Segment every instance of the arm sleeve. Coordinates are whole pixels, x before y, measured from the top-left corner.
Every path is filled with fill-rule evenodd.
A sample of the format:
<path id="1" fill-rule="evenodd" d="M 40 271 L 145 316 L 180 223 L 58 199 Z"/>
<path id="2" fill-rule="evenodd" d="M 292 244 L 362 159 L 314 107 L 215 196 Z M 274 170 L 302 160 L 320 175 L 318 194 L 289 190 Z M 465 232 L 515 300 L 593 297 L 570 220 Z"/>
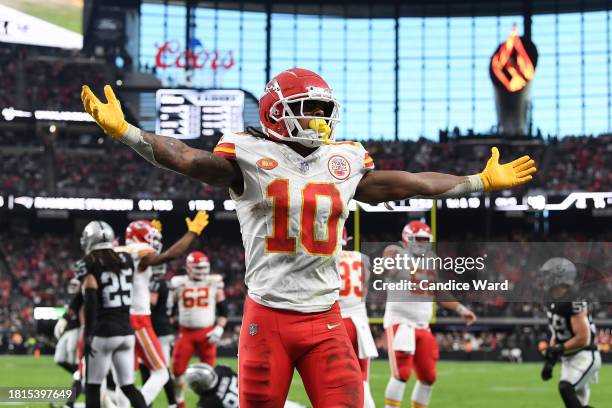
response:
<path id="1" fill-rule="evenodd" d="M 216 303 L 216 313 L 217 317 L 227 317 L 227 307 L 226 300 L 223 300 L 223 301 Z"/>
<path id="2" fill-rule="evenodd" d="M 85 338 L 92 335 L 96 324 L 97 304 L 97 289 L 87 288 L 84 291 L 85 318 L 84 331 Z"/>
<path id="3" fill-rule="evenodd" d="M 70 302 L 68 308 L 74 313 L 78 315 L 80 309 L 84 302 L 83 294 L 81 290 L 79 290 L 73 297 Z"/>
<path id="4" fill-rule="evenodd" d="M 236 160 L 236 135 L 229 133 L 223 136 L 219 141 L 213 150 L 213 154 L 216 156 L 223 157 L 227 159 Z"/>
<path id="5" fill-rule="evenodd" d="M 361 143 L 357 142 L 345 142 L 352 144 L 351 150 L 356 148 L 358 156 L 357 160 L 363 165 L 359 167 L 362 174 L 375 168 L 375 164 L 372 158 L 368 152 Z M 339 143 L 345 143 L 344 141 Z"/>

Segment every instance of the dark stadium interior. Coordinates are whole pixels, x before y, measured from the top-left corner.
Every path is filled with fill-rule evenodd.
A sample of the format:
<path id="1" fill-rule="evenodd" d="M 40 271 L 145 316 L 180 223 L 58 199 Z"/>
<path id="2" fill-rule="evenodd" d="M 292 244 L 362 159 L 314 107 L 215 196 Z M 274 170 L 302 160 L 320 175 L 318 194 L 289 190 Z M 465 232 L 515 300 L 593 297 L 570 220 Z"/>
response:
<path id="1" fill-rule="evenodd" d="M 129 122 L 153 133 L 160 119 L 154 93 L 158 89 L 237 89 L 245 91 L 243 125 L 259 125 L 256 99 L 275 71 L 299 64 L 328 73 L 337 83 L 346 121 L 336 137 L 343 140 L 356 136 L 373 159 L 377 170 L 431 171 L 463 175 L 479 174 L 489 157 L 491 146 L 499 147 L 503 161 L 529 154 L 539 168 L 532 182 L 510 190 L 473 194 L 477 204 L 448 200 L 434 201 L 437 242 L 557 243 L 563 245 L 612 242 L 612 2 L 604 0 L 395 1 L 352 1 L 314 2 L 271 0 L 259 2 L 225 1 L 85 0 L 83 48 L 76 50 L 0 42 L 0 354 L 53 354 L 55 320 L 34 318 L 35 308 L 63 307 L 69 299 L 66 283 L 75 276 L 75 262 L 83 256 L 78 240 L 84 226 L 93 219 L 108 221 L 121 242 L 127 225 L 135 219 L 160 219 L 165 248 L 185 233 L 185 218 L 206 207 L 212 222 L 189 248 L 209 254 L 212 271 L 223 275 L 230 324 L 223 334 L 219 355 L 235 358 L 245 298 L 245 256 L 239 222 L 228 191 L 151 165 L 131 149 L 109 137 L 84 115 L 80 86 L 88 83 L 96 95 L 103 95 L 103 84 L 113 84 Z M 516 361 L 519 349 L 521 361 L 539 361 L 550 335 L 542 302 L 514 302 L 503 298 L 467 304 L 480 319 L 467 329 L 455 312 L 437 307 L 433 328 L 443 360 Z M 504 135 L 488 66 L 493 49 L 478 50 L 480 37 L 492 36 L 490 44 L 500 45 L 514 25 L 539 48 L 534 84 L 528 84 L 524 133 Z M 358 234 L 360 243 L 400 241 L 403 226 L 412 219 L 432 223 L 431 203 L 404 200 L 392 203 L 396 211 L 365 205 L 346 222 L 349 237 Z M 160 44 L 173 42 L 211 53 L 231 48 L 237 64 L 230 68 L 185 69 L 168 51 L 168 67 L 159 66 Z M 604 362 L 612 363 L 612 298 L 583 292 L 597 326 L 597 340 Z M 388 347 L 382 323 L 386 299 L 376 292 L 368 297 L 367 308 L 377 349 L 386 359 Z M 537 271 L 522 271 L 525 260 L 508 250 L 494 270 L 497 280 L 513 279 L 520 271 L 536 279 Z M 212 151 L 222 135 L 219 129 L 205 137 L 198 126 L 199 138 L 182 140 L 190 146 Z M 99 15 L 112 20 L 117 13 L 127 15 L 123 32 L 96 31 Z M 612 294 L 612 256 L 602 261 L 601 288 Z M 183 258 L 169 262 L 166 278 L 186 274 Z M 77 207 L 90 197 L 107 206 L 100 211 Z M 314 39 L 305 58 L 299 55 L 306 43 L 300 36 L 309 29 Z M 147 207 L 150 203 L 170 205 L 170 210 Z M 112 207 L 125 198 L 129 209 Z M 261 41 L 249 49 L 249 35 Z M 229 35 L 222 25 L 240 28 Z M 564 18 L 574 24 L 564 32 Z"/>

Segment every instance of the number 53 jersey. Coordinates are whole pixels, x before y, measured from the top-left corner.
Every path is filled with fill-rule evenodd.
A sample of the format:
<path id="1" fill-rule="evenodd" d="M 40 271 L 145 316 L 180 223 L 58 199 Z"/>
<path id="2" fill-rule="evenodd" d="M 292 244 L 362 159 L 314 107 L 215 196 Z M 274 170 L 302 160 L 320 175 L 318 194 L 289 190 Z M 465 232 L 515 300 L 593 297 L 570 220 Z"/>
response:
<path id="1" fill-rule="evenodd" d="M 236 161 L 242 172 L 245 187 L 240 195 L 230 189 L 230 194 L 235 203 L 245 249 L 246 274 L 245 281 L 249 296 L 256 302 L 269 307 L 309 313 L 328 310 L 337 299 L 340 283 L 337 262 L 343 225 L 349 213 L 348 204 L 354 195 L 358 184 L 365 173 L 374 168 L 374 163 L 360 143 L 340 142 L 322 146 L 304 158 L 286 145 L 264 138 L 242 133 L 224 135 L 215 148 L 213 154 Z"/>

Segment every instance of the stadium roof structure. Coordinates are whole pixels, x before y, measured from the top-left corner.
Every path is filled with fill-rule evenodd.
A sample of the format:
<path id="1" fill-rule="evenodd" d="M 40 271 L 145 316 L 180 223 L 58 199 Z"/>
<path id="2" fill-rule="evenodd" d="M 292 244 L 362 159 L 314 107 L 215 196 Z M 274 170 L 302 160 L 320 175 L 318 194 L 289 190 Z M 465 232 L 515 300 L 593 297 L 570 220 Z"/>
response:
<path id="1" fill-rule="evenodd" d="M 542 14 L 596 11 L 606 10 L 612 7 L 612 0 L 469 0 L 465 1 L 447 0 L 343 0 L 321 1 L 276 0 L 254 1 L 225 0 L 219 1 L 178 0 L 165 0 L 170 4 L 187 4 L 193 7 L 204 7 L 252 11 L 265 11 L 319 15 L 340 16 L 355 18 L 428 17 L 490 16 Z M 149 3 L 164 3 L 164 0 L 143 0 Z M 118 0 L 107 0 L 102 3 L 114 3 Z"/>

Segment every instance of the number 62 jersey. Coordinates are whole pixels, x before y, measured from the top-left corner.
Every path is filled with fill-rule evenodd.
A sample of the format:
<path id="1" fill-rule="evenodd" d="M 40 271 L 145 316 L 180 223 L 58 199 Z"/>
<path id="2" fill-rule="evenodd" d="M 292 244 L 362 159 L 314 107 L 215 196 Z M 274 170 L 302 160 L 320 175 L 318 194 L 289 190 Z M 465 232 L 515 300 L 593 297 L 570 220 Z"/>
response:
<path id="1" fill-rule="evenodd" d="M 235 203 L 244 244 L 246 269 L 245 280 L 249 295 L 255 302 L 271 307 L 308 313 L 328 310 L 338 298 L 340 283 L 337 263 L 343 225 L 349 213 L 348 204 L 354 195 L 358 184 L 365 173 L 374 168 L 374 163 L 360 143 L 340 142 L 321 146 L 307 157 L 303 157 L 288 146 L 265 138 L 242 133 L 224 135 L 214 150 L 214 154 L 235 161 L 241 169 L 244 181 L 243 191 L 240 195 L 230 189 L 230 194 Z"/>

